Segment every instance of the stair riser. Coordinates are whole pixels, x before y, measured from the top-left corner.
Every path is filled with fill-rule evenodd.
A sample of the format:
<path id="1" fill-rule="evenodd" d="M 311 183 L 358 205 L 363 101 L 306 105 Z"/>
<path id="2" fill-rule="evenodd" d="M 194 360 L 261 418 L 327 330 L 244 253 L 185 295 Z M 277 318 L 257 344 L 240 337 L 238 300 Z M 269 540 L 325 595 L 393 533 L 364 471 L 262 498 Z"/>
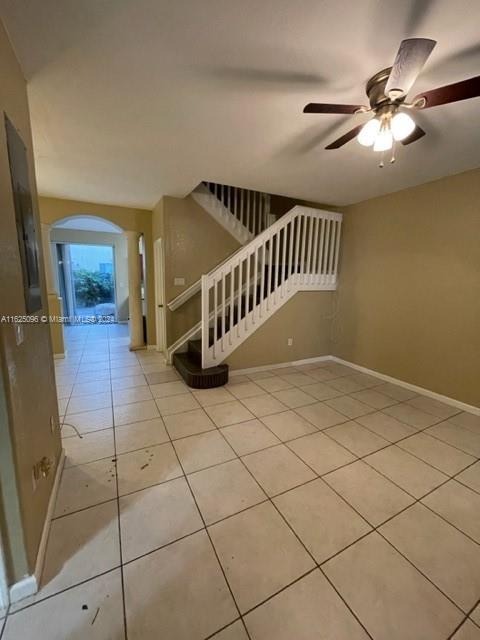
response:
<path id="1" fill-rule="evenodd" d="M 189 354 L 174 354 L 173 359 L 173 365 L 189 387 L 197 389 L 203 389 L 214 388 L 225 385 L 228 381 L 228 365 L 221 365 L 213 367 L 209 369 L 201 369 L 201 365 L 199 366 L 191 361 Z"/>

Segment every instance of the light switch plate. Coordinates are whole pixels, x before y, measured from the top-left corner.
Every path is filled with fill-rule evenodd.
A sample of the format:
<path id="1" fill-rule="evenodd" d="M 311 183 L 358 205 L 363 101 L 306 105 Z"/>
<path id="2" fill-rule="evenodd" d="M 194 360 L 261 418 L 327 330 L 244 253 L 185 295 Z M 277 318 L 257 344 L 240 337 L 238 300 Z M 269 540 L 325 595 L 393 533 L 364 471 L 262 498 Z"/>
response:
<path id="1" fill-rule="evenodd" d="M 185 284 L 185 278 L 181 277 L 175 277 L 174 280 L 174 285 L 177 286 L 184 286 Z"/>

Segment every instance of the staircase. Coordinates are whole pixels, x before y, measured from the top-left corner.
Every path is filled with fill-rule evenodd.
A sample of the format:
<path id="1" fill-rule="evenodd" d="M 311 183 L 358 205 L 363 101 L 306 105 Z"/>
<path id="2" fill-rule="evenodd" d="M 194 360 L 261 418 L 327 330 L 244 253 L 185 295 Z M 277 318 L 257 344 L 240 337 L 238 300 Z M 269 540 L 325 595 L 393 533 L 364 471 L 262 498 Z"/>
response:
<path id="1" fill-rule="evenodd" d="M 265 229 L 271 223 L 270 210 L 270 196 L 264 193 L 208 182 L 202 182 L 190 195 L 222 226 L 237 239 L 240 244 L 244 245 Z"/>
<path id="2" fill-rule="evenodd" d="M 342 215 L 297 205 L 272 225 L 267 206 L 251 207 L 255 200 L 251 195 L 247 198 L 237 190 L 233 193 L 218 189 L 219 185 L 203 184 L 200 194 L 204 200 L 214 198 L 216 208 L 221 210 L 223 218 L 226 209 L 235 220 L 225 223 L 242 229 L 241 233 L 249 238 L 239 250 L 201 278 L 196 290 L 201 290 L 202 319 L 186 336 L 187 352 L 173 354 L 173 363 L 188 385 L 195 388 L 206 388 L 224 385 L 228 380 L 228 366 L 223 362 L 234 350 L 292 297 L 300 291 L 336 290 Z M 250 219 L 246 204 L 250 202 Z M 258 198 L 257 202 L 267 203 L 265 199 Z"/>

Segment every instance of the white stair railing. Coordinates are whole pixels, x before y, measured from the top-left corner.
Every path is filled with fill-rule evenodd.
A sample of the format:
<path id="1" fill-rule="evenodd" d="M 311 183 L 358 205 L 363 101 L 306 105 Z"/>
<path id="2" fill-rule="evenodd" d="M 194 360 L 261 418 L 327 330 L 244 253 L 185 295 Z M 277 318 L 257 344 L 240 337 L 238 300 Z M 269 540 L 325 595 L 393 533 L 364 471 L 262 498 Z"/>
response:
<path id="1" fill-rule="evenodd" d="M 268 227 L 269 222 L 270 204 L 270 196 L 264 193 L 236 187 L 209 182 L 203 183 L 212 195 L 227 208 L 230 212 L 252 236 L 256 236 Z"/>
<path id="2" fill-rule="evenodd" d="M 270 206 L 270 196 L 267 194 L 231 186 L 202 181 L 191 193 L 192 198 L 199 204 L 243 246 L 262 231 L 271 223 Z"/>
<path id="3" fill-rule="evenodd" d="M 299 290 L 336 290 L 342 215 L 302 206 L 296 206 L 276 222 L 265 229 L 231 257 L 202 278 L 202 332 L 202 367 L 207 368 L 220 363 L 279 308 Z"/>

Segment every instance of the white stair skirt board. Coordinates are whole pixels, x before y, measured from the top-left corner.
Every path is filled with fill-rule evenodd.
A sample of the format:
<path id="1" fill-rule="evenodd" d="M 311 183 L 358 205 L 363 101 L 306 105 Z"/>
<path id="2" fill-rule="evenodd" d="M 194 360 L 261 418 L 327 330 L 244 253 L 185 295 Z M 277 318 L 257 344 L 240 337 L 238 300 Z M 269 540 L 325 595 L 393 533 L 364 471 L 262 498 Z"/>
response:
<path id="1" fill-rule="evenodd" d="M 317 362 L 330 361 L 345 365 L 361 372 L 369 374 L 377 377 L 381 380 L 392 383 L 449 405 L 459 409 L 476 415 L 480 415 L 480 408 L 457 400 L 430 390 L 424 388 L 378 372 L 374 370 L 331 355 L 323 356 L 294 361 L 265 365 L 254 367 L 241 369 L 231 370 L 230 375 L 240 375 L 269 370 L 278 369 L 290 366 L 298 366 Z"/>
<path id="2" fill-rule="evenodd" d="M 201 321 L 195 325 L 187 332 L 183 335 L 174 343 L 167 348 L 166 355 L 167 353 L 166 362 L 171 365 L 173 354 L 178 351 L 184 351 L 187 349 L 183 347 L 185 347 L 189 340 L 198 339 L 201 335 L 201 328 L 202 324 Z"/>
<path id="3" fill-rule="evenodd" d="M 34 573 L 23 578 L 11 586 L 9 592 L 10 602 L 14 603 L 38 592 L 40 586 L 44 563 L 47 543 L 61 477 L 65 461 L 65 451 L 62 449 L 61 455 L 57 466 L 54 483 L 52 488 L 39 547 L 36 562 Z"/>
<path id="4" fill-rule="evenodd" d="M 211 215 L 213 219 L 227 231 L 242 245 L 248 242 L 253 236 L 248 230 L 230 211 L 216 196 L 215 197 L 205 185 L 201 184 L 191 193 L 191 197 L 206 211 Z"/>

